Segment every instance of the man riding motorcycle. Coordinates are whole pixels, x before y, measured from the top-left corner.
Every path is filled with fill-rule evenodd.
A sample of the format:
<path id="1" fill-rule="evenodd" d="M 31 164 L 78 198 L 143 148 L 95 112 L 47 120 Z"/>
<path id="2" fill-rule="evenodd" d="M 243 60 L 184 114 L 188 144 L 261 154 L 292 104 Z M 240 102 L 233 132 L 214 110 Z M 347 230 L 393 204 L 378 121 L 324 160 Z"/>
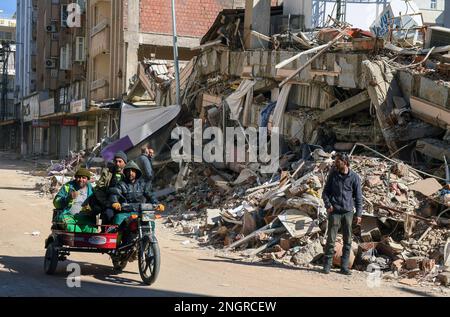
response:
<path id="1" fill-rule="evenodd" d="M 152 187 L 150 182 L 146 183 L 144 179 L 141 178 L 142 172 L 139 167 L 135 162 L 131 161 L 124 167 L 125 180 L 121 182 L 110 190 L 110 202 L 113 209 L 116 213 L 113 220 L 113 224 L 120 226 L 124 220 L 131 216 L 131 213 L 121 212 L 122 208 L 121 203 L 144 203 L 159 204 L 152 194 Z M 158 211 L 163 211 L 163 205 L 158 205 Z"/>
<path id="2" fill-rule="evenodd" d="M 77 232 L 96 233 L 97 229 L 93 215 L 90 206 L 90 201 L 93 194 L 93 190 L 92 186 L 89 182 L 91 175 L 90 171 L 85 168 L 80 168 L 75 175 L 75 179 L 63 185 L 55 197 L 53 203 L 56 209 L 61 210 L 56 219 L 58 223 L 61 223 L 65 230 L 72 232 Z"/>
<path id="3" fill-rule="evenodd" d="M 122 151 L 118 151 L 114 156 L 113 165 L 102 169 L 100 177 L 96 184 L 94 195 L 95 199 L 94 208 L 95 213 L 102 214 L 103 221 L 106 223 L 110 223 L 114 216 L 114 212 L 111 208 L 109 200 L 109 189 L 119 184 L 125 177 L 123 173 L 123 170 L 126 165 L 128 161 L 127 155 Z"/>

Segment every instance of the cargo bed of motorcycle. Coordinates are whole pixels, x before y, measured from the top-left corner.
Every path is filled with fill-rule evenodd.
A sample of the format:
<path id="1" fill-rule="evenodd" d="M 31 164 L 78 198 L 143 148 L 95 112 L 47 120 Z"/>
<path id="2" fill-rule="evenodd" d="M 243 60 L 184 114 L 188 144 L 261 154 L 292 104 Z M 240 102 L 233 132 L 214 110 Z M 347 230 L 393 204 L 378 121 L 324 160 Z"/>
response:
<path id="1" fill-rule="evenodd" d="M 79 233 L 63 231 L 58 231 L 54 233 L 56 233 L 61 244 L 63 246 L 78 248 L 94 248 L 102 250 L 111 250 L 116 249 L 117 243 L 117 233 Z"/>

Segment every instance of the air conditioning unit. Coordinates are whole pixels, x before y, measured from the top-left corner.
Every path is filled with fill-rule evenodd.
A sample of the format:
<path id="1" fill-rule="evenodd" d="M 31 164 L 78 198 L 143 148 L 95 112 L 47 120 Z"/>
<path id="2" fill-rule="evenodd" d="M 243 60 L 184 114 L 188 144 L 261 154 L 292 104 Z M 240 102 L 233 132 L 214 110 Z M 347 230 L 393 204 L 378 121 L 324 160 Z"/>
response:
<path id="1" fill-rule="evenodd" d="M 45 62 L 46 69 L 47 68 L 52 69 L 56 68 L 57 61 L 55 61 L 57 60 L 53 58 L 51 59 L 47 59 Z"/>
<path id="2" fill-rule="evenodd" d="M 51 78 L 58 78 L 58 70 L 56 69 L 51 69 Z"/>
<path id="3" fill-rule="evenodd" d="M 56 26 L 57 25 L 53 23 L 46 26 L 46 31 L 50 33 L 53 33 L 57 32 Z"/>

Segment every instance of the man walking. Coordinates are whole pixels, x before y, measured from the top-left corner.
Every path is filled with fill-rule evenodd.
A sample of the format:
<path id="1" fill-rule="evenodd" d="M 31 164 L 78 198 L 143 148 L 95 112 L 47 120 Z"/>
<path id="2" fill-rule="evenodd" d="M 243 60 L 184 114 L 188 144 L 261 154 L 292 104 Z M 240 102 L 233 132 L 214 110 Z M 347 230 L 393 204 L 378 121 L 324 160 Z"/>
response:
<path id="1" fill-rule="evenodd" d="M 362 195 L 361 182 L 359 177 L 355 172 L 350 169 L 350 160 L 348 155 L 344 153 L 338 153 L 335 159 L 335 165 L 330 172 L 322 196 L 323 200 L 328 213 L 328 231 L 323 272 L 327 275 L 330 271 L 334 252 L 336 237 L 341 227 L 344 243 L 341 260 L 341 273 L 347 275 L 351 275 L 349 268 L 349 263 L 352 241 L 352 233 L 353 209 L 356 208 L 356 222 L 359 226 L 361 222 L 362 206 Z"/>
<path id="2" fill-rule="evenodd" d="M 136 159 L 136 163 L 139 167 L 142 172 L 142 178 L 143 178 L 145 182 L 151 182 L 153 179 L 153 167 L 152 165 L 153 149 L 150 148 L 144 145 L 141 149 L 141 155 Z"/>

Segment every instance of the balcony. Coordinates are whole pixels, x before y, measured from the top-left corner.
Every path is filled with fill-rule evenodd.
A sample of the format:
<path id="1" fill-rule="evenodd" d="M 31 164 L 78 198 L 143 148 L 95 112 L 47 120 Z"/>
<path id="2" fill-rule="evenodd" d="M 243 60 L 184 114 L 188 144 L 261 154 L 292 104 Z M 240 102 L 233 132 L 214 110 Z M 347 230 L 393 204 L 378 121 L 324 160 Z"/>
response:
<path id="1" fill-rule="evenodd" d="M 89 4 L 91 7 L 97 4 L 98 3 L 105 2 L 109 3 L 112 1 L 110 0 L 92 0 L 88 2 L 90 3 Z"/>
<path id="2" fill-rule="evenodd" d="M 110 29 L 108 20 L 104 20 L 101 22 L 92 29 L 90 35 L 91 39 L 90 40 L 90 44 L 91 56 L 94 57 L 100 54 L 108 54 L 110 50 Z"/>

